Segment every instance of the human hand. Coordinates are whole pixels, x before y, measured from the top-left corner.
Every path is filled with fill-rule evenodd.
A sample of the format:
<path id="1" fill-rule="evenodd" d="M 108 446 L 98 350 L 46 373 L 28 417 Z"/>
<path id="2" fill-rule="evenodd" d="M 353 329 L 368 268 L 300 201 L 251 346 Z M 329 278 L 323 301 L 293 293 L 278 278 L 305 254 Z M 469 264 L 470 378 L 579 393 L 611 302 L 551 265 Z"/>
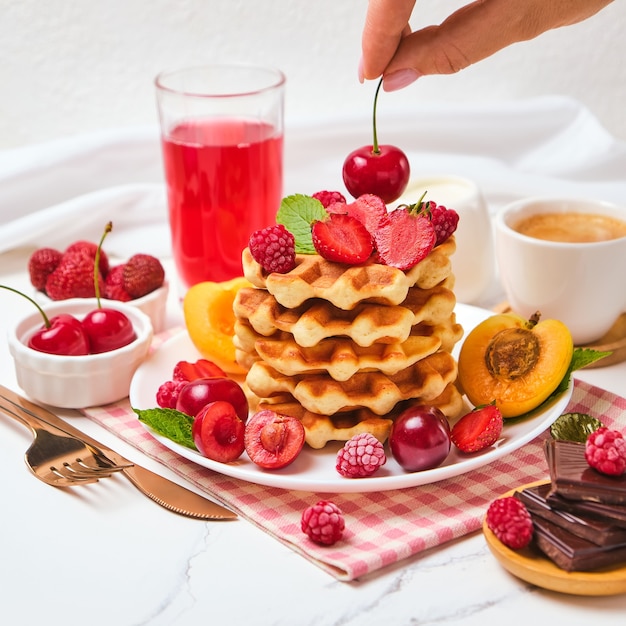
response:
<path id="1" fill-rule="evenodd" d="M 383 75 L 383 90 L 392 91 L 403 88 L 423 75 L 455 73 L 514 43 L 532 39 L 549 30 L 583 21 L 595 14 L 613 1 L 606 0 L 476 0 L 455 11 L 438 26 L 428 26 L 412 33 L 409 21 L 416 0 L 369 0 L 362 38 L 362 57 L 359 67 L 359 80 L 375 79 Z"/>

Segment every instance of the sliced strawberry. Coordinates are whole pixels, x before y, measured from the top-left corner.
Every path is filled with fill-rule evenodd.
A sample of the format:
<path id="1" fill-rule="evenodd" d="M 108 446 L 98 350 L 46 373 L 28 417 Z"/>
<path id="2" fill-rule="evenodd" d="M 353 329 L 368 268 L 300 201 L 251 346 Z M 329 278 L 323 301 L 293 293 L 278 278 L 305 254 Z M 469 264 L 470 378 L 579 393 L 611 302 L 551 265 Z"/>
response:
<path id="1" fill-rule="evenodd" d="M 356 218 L 365 226 L 369 233 L 373 236 L 376 232 L 382 219 L 387 216 L 387 207 L 383 200 L 378 196 L 371 194 L 364 194 L 349 204 L 343 203 L 336 203 L 332 204 L 327 207 L 327 212 L 332 213 L 343 213 Z"/>
<path id="2" fill-rule="evenodd" d="M 494 444 L 500 436 L 503 426 L 503 416 L 495 404 L 489 404 L 475 409 L 461 418 L 453 427 L 451 431 L 451 439 L 454 445 L 461 451 L 467 453 L 476 452 Z"/>
<path id="3" fill-rule="evenodd" d="M 434 228 L 429 218 L 414 206 L 401 206 L 387 214 L 381 221 L 374 237 L 380 261 L 385 264 L 403 270 L 408 270 L 425 258 L 432 250 L 436 241 L 436 236 Z"/>
<path id="4" fill-rule="evenodd" d="M 204 359 L 200 359 L 195 362 L 181 361 L 176 364 L 173 371 L 173 380 L 183 380 L 189 382 L 198 379 L 221 377 L 227 377 L 226 373 L 219 367 L 211 361 Z"/>
<path id="5" fill-rule="evenodd" d="M 354 265 L 365 262 L 371 255 L 373 251 L 373 241 L 371 235 L 359 220 L 347 214 L 330 214 L 328 219 L 315 221 L 312 225 L 312 238 L 315 249 L 321 256 L 330 261 Z"/>

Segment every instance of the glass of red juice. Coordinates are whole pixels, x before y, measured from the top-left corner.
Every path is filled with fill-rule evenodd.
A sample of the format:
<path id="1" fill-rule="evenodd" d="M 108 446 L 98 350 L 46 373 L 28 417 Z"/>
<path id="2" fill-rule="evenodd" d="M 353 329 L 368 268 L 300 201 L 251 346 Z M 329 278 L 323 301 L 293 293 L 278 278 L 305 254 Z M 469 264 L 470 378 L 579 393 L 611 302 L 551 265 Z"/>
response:
<path id="1" fill-rule="evenodd" d="M 157 108 L 159 115 L 163 161 L 167 191 L 173 258 L 182 291 L 199 282 L 223 282 L 242 275 L 241 254 L 253 232 L 274 223 L 283 193 L 283 132 L 285 75 L 278 69 L 248 65 L 210 65 L 163 72 L 156 77 Z"/>

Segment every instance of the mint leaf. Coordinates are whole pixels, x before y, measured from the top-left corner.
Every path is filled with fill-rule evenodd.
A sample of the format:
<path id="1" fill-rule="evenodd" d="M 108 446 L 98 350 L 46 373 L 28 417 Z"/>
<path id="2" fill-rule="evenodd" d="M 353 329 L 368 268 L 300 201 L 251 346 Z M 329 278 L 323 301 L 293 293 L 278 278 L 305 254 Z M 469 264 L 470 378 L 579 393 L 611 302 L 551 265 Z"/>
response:
<path id="1" fill-rule="evenodd" d="M 193 450 L 197 450 L 193 439 L 192 432 L 193 417 L 174 409 L 158 408 L 143 410 L 133 408 L 133 410 L 138 416 L 139 420 L 147 425 L 157 433 L 177 443 Z"/>
<path id="2" fill-rule="evenodd" d="M 315 254 L 316 252 L 312 241 L 311 230 L 311 222 L 318 220 L 325 219 L 328 215 L 320 201 L 315 198 L 301 194 L 295 194 L 283 198 L 276 217 L 276 222 L 283 225 L 294 236 L 296 253 L 305 254 Z"/>
<path id="3" fill-rule="evenodd" d="M 613 353 L 610 351 L 600 351 L 588 348 L 575 348 L 570 366 L 569 373 L 587 366 Z"/>

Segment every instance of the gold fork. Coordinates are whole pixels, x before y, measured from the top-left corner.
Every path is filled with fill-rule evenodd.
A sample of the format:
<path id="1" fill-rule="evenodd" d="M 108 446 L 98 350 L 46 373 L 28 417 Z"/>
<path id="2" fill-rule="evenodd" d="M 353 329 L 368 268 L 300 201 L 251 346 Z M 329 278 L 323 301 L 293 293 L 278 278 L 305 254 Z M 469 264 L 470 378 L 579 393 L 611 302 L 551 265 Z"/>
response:
<path id="1" fill-rule="evenodd" d="M 25 462 L 34 475 L 47 484 L 58 487 L 68 487 L 96 482 L 101 478 L 107 477 L 130 466 L 112 463 L 97 450 L 80 440 L 51 425 L 46 424 L 26 412 L 17 410 L 10 402 L 3 399 L 0 402 L 0 411 L 6 415 L 13 418 L 30 429 L 35 439 L 24 455 Z"/>

